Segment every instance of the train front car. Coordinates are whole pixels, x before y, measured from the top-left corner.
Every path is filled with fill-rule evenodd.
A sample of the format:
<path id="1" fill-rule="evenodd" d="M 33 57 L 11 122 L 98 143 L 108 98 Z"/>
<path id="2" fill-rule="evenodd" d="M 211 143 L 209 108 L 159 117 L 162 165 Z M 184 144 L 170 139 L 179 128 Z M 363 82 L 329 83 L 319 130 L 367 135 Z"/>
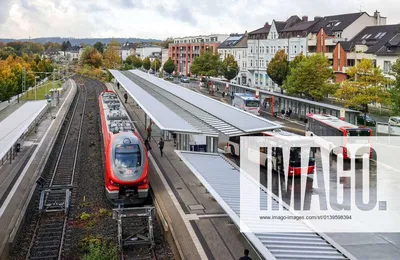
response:
<path id="1" fill-rule="evenodd" d="M 140 138 L 131 132 L 123 132 L 112 137 L 107 150 L 105 185 L 108 198 L 114 202 L 120 199 L 126 199 L 132 202 L 140 202 L 148 197 L 149 184 L 148 181 L 148 163 L 147 152 Z"/>
<path id="2" fill-rule="evenodd" d="M 101 117 L 101 121 L 105 152 L 105 187 L 107 198 L 111 200 L 114 204 L 121 200 L 126 204 L 138 204 L 146 201 L 149 194 L 148 171 L 148 160 L 147 151 L 143 142 L 123 106 L 114 92 L 107 91 L 102 93 L 99 98 Z"/>

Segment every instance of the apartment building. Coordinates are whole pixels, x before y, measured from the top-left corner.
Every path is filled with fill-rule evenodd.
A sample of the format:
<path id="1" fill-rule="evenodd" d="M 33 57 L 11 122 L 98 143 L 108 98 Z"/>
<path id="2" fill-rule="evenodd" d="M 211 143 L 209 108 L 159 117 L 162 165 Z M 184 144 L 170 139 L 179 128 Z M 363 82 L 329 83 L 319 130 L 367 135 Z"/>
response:
<path id="1" fill-rule="evenodd" d="M 354 66 L 362 59 L 371 59 L 377 67 L 381 68 L 387 77 L 391 77 L 389 74 L 391 69 L 391 65 L 396 61 L 400 53 L 400 24 L 392 25 L 369 26 L 365 28 L 349 41 L 341 41 L 337 43 L 333 51 L 333 69 L 335 73 L 337 83 L 347 79 L 346 71 L 348 67 Z"/>
<path id="2" fill-rule="evenodd" d="M 309 21 L 307 16 L 303 16 L 301 20 L 298 16 L 291 16 L 287 21 L 277 21 L 273 20 L 271 26 L 267 23 L 261 28 L 249 33 L 247 56 L 248 57 L 247 66 L 251 76 L 249 80 L 249 85 L 259 87 L 271 91 L 280 91 L 279 87 L 269 77 L 266 71 L 269 62 L 279 50 L 284 50 L 288 57 L 289 61 L 301 53 L 307 56 L 307 35 L 319 20 Z"/>
<path id="3" fill-rule="evenodd" d="M 336 15 L 323 17 L 314 27 L 308 37 L 308 53 L 324 53 L 327 58 L 333 63 L 333 52 L 338 42 L 343 41 L 349 41 L 367 26 L 373 26 L 386 25 L 386 17 L 382 17 L 377 10 L 372 17 L 368 13 L 364 12 Z"/>
<path id="4" fill-rule="evenodd" d="M 178 38 L 174 39 L 174 43 L 169 44 L 169 57 L 171 57 L 175 64 L 177 68 L 177 72 L 181 74 L 188 75 L 190 74 L 190 67 L 195 57 L 199 56 L 202 51 L 207 50 L 211 50 L 217 53 L 217 49 L 221 43 L 227 39 L 230 35 L 216 34 L 205 36 L 193 36 Z"/>
<path id="5" fill-rule="evenodd" d="M 231 34 L 225 41 L 220 44 L 218 48 L 218 52 L 220 55 L 221 60 L 224 60 L 228 55 L 232 55 L 238 64 L 239 68 L 237 77 L 230 82 L 237 84 L 241 84 L 246 85 L 249 77 L 249 72 L 247 69 L 247 46 L 248 34 L 246 31 L 245 34 Z"/>

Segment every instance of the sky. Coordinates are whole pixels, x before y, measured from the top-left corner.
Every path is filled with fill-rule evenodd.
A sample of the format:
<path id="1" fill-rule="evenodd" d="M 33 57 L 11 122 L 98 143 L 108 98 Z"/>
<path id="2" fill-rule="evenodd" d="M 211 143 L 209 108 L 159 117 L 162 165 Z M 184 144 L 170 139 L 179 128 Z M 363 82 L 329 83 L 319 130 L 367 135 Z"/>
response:
<path id="1" fill-rule="evenodd" d="M 377 9 L 382 15 L 387 17 L 387 24 L 400 23 L 398 12 L 400 5 L 400 0 L 349 0 L 345 1 L 329 0 L 186 0 L 0 0 L 0 38 L 12 38 L 63 37 L 86 38 L 117 37 L 127 37 L 150 38 L 163 40 L 169 37 L 175 37 L 214 34 L 242 33 L 246 31 L 251 31 L 261 27 L 267 22 L 271 23 L 273 19 L 278 20 L 285 20 L 292 15 L 298 15 L 300 18 L 305 15 L 311 20 L 316 16 L 324 16 L 337 14 L 358 12 L 360 8 L 372 15 Z"/>

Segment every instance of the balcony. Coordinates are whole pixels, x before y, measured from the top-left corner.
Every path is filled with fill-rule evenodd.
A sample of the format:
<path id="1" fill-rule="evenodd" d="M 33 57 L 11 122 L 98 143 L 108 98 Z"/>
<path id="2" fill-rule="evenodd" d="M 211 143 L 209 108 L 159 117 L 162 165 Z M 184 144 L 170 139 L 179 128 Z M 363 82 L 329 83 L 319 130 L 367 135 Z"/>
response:
<path id="1" fill-rule="evenodd" d="M 308 46 L 316 46 L 316 39 L 311 39 L 313 40 L 308 40 Z"/>

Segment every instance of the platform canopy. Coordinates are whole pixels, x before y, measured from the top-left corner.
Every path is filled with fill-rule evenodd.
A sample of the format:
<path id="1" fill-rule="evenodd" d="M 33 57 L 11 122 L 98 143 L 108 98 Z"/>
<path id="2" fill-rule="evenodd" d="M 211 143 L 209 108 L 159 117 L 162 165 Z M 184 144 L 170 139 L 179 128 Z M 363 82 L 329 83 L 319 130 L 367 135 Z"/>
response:
<path id="1" fill-rule="evenodd" d="M 138 70 L 126 71 L 122 72 L 114 70 L 109 70 L 116 79 L 154 122 L 159 126 L 161 130 L 173 131 L 177 128 L 180 130 L 174 132 L 195 133 L 210 136 L 217 136 L 221 134 L 228 136 L 238 136 L 256 133 L 281 128 L 282 126 L 260 117 L 256 116 L 193 91 Z"/>
<path id="2" fill-rule="evenodd" d="M 270 214 L 275 209 L 284 208 L 278 213 L 284 216 L 294 217 L 294 213 L 289 210 L 289 206 L 283 202 L 276 196 L 224 156 L 220 154 L 179 151 L 175 151 L 180 158 L 233 221 L 239 228 L 242 223 L 240 202 L 245 201 L 249 204 L 255 204 L 255 201 L 250 198 L 241 198 L 241 188 L 242 184 L 247 189 L 260 193 L 260 210 L 269 210 Z M 298 260 L 307 259 L 354 259 L 347 251 L 324 234 L 315 232 L 304 221 L 290 220 L 282 221 L 278 219 L 272 219 L 262 223 L 250 221 L 245 223 L 250 228 L 251 232 L 242 233 L 265 259 L 294 259 Z M 271 201 L 271 208 L 268 208 L 267 198 Z M 264 228 L 259 228 L 261 223 Z M 264 232 L 269 229 L 272 232 Z"/>
<path id="3" fill-rule="evenodd" d="M 2 121 L 0 123 L 0 159 L 3 158 L 10 149 L 18 140 L 29 128 L 35 121 L 38 116 L 44 111 L 47 106 L 47 100 L 43 100 L 41 101 L 31 101 L 26 103 L 19 108 L 7 117 Z"/>

